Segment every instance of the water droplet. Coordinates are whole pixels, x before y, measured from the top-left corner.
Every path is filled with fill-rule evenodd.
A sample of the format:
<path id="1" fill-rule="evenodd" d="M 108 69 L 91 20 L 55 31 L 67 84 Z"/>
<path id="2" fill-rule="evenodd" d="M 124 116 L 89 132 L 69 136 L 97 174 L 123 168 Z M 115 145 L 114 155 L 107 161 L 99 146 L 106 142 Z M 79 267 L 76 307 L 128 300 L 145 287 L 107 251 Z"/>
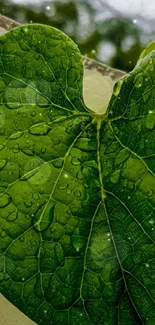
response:
<path id="1" fill-rule="evenodd" d="M 18 211 L 16 211 L 14 212 L 9 215 L 8 215 L 6 219 L 8 220 L 6 221 L 12 222 L 16 220 L 17 220 L 18 216 Z"/>
<path id="2" fill-rule="evenodd" d="M 80 163 L 80 160 L 78 158 L 74 157 L 71 159 L 71 163 L 76 166 L 77 165 L 81 164 Z"/>
<path id="3" fill-rule="evenodd" d="M 123 77 L 120 79 L 119 80 L 114 86 L 114 90 L 113 91 L 115 96 L 119 96 L 118 95 L 120 92 L 124 79 L 124 77 Z M 112 110 L 111 113 L 112 115 Z"/>
<path id="4" fill-rule="evenodd" d="M 6 194 L 0 194 L 0 208 L 3 208 L 10 204 L 11 200 L 9 196 Z"/>
<path id="5" fill-rule="evenodd" d="M 47 5 L 46 10 L 50 10 L 50 8 L 52 7 L 48 6 Z"/>
<path id="6" fill-rule="evenodd" d="M 71 194 L 71 190 L 67 189 L 69 190 L 66 190 L 66 194 L 69 195 Z"/>
<path id="7" fill-rule="evenodd" d="M 1 170 L 5 167 L 7 162 L 6 159 L 0 159 L 0 170 Z"/>
<path id="8" fill-rule="evenodd" d="M 6 236 L 6 232 L 5 231 L 1 231 L 0 235 L 1 235 L 2 238 L 5 238 Z"/>
<path id="9" fill-rule="evenodd" d="M 60 183 L 59 187 L 58 185 L 59 189 L 63 190 L 67 188 L 68 187 L 68 183 Z"/>
<path id="10" fill-rule="evenodd" d="M 34 116 L 32 117 L 36 116 L 36 112 L 34 111 L 32 111 L 31 116 Z"/>
<path id="11" fill-rule="evenodd" d="M 76 179 L 82 180 L 83 178 L 83 176 L 81 172 L 77 172 L 76 176 L 78 178 Z"/>
<path id="12" fill-rule="evenodd" d="M 23 132 L 19 132 L 21 131 L 17 132 L 11 135 L 9 139 L 11 140 L 20 138 L 22 136 Z"/>
<path id="13" fill-rule="evenodd" d="M 18 144 L 15 144 L 13 148 L 13 152 L 16 153 L 18 153 L 20 149 Z"/>
<path id="14" fill-rule="evenodd" d="M 133 19 L 133 23 L 136 24 L 137 23 L 137 19 Z"/>
<path id="15" fill-rule="evenodd" d="M 149 265 L 147 262 L 145 265 L 148 269 Z"/>
<path id="16" fill-rule="evenodd" d="M 150 224 L 154 224 L 154 220 L 152 219 L 150 220 L 149 221 Z"/>
<path id="17" fill-rule="evenodd" d="M 80 190 L 76 190 L 74 193 L 75 196 L 77 197 L 81 197 L 82 196 L 82 192 Z"/>
<path id="18" fill-rule="evenodd" d="M 140 74 L 136 75 L 134 82 L 135 82 L 135 86 L 136 88 L 140 88 L 142 86 L 143 82 L 143 77 L 142 73 L 138 73 Z"/>
<path id="19" fill-rule="evenodd" d="M 23 283 L 25 280 L 25 278 L 23 276 L 22 279 Z"/>
<path id="20" fill-rule="evenodd" d="M 37 244 L 38 243 L 34 240 L 30 240 L 31 245 L 35 247 Z"/>
<path id="21" fill-rule="evenodd" d="M 33 193 L 33 195 L 32 195 L 35 200 L 38 200 L 40 197 L 41 196 L 37 193 Z"/>
<path id="22" fill-rule="evenodd" d="M 32 147 L 30 151 L 30 147 L 29 149 L 22 149 L 22 152 L 29 156 L 33 156 L 34 154 L 34 150 Z"/>
<path id="23" fill-rule="evenodd" d="M 78 236 L 72 236 L 72 244 L 74 248 L 75 248 L 78 253 L 80 250 L 83 246 L 83 240 L 80 236 L 76 235 Z"/>
<path id="24" fill-rule="evenodd" d="M 29 200 L 28 200 L 24 202 L 25 206 L 28 208 L 32 206 L 32 202 Z"/>
<path id="25" fill-rule="evenodd" d="M 35 125 L 34 125 L 30 127 L 29 132 L 34 135 L 46 135 L 51 129 L 49 126 L 44 123 L 40 123 Z"/>

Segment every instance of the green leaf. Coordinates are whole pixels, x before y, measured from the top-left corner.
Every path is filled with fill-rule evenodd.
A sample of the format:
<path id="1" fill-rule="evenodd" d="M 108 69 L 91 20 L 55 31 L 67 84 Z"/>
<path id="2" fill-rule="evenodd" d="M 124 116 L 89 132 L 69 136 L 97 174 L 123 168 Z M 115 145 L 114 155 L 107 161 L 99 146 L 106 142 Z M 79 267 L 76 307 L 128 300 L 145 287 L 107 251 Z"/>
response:
<path id="1" fill-rule="evenodd" d="M 152 43 L 149 43 L 147 47 L 143 50 L 140 56 L 140 59 L 142 59 L 154 50 L 155 50 L 155 42 L 150 42 Z"/>
<path id="2" fill-rule="evenodd" d="M 75 44 L 63 33 L 53 28 L 34 24 L 14 29 L 0 38 L 0 224 L 0 243 L 1 247 L 0 264 L 0 286 L 2 294 L 39 325 L 155 325 L 155 216 L 154 212 L 155 206 L 155 117 L 154 100 L 155 96 L 154 83 L 155 55 L 154 51 L 139 62 L 133 71 L 117 83 L 107 111 L 103 114 L 97 114 L 84 105 L 82 93 L 83 65 L 81 56 Z"/>
<path id="3" fill-rule="evenodd" d="M 104 76 L 100 73 L 98 71 L 94 70 L 85 69 L 84 71 L 83 88 L 83 94 L 85 103 L 90 109 L 94 110 L 94 106 L 95 107 L 95 111 L 100 114 L 101 113 L 102 114 L 106 111 L 113 92 L 114 81 L 109 77 L 111 76 Z"/>

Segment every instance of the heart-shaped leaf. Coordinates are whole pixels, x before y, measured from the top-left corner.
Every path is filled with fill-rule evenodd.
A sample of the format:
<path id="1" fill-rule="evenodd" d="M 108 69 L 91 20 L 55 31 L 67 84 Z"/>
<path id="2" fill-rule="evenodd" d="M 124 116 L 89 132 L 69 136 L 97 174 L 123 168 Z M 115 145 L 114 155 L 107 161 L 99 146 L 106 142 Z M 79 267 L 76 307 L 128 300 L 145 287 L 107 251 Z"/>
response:
<path id="1" fill-rule="evenodd" d="M 84 103 L 82 94 L 83 68 L 82 59 L 76 45 L 63 33 L 51 27 L 34 24 L 16 28 L 0 38 L 0 222 L 1 226 L 0 235 L 1 254 L 0 259 L 0 288 L 5 297 L 32 319 L 41 325 L 122 325 L 155 324 L 155 230 L 154 226 L 155 218 L 155 111 L 154 106 L 155 84 L 155 52 L 148 53 L 137 65 L 133 72 L 121 79 L 115 87 L 107 112 L 99 115 L 88 109 Z"/>

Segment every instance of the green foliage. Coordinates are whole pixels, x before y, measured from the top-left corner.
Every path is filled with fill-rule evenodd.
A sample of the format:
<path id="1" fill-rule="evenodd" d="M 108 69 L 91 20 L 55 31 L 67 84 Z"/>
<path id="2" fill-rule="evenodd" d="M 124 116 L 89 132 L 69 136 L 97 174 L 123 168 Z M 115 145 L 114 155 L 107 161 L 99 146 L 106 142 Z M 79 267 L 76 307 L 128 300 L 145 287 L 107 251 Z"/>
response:
<path id="1" fill-rule="evenodd" d="M 116 85 L 106 114 L 99 115 L 89 110 L 84 104 L 82 94 L 83 64 L 81 56 L 75 44 L 62 32 L 47 26 L 34 24 L 16 28 L 0 38 L 0 222 L 0 243 L 1 247 L 0 264 L 0 291 L 15 305 L 32 319 L 41 325 L 155 325 L 155 232 L 154 228 L 155 188 L 155 140 L 154 81 L 155 55 L 154 51 L 139 61 L 135 69 Z"/>
<path id="2" fill-rule="evenodd" d="M 99 1 L 70 0 L 39 1 L 33 1 L 30 6 L 30 1 L 19 1 L 18 3 L 11 0 L 0 0 L 0 12 L 9 17 L 22 24 L 31 23 L 39 23 L 53 26 L 65 32 L 79 47 L 82 54 L 107 64 L 114 68 L 121 69 L 125 71 L 131 71 L 134 67 L 138 59 L 141 52 L 147 43 L 155 38 L 153 27 L 149 30 L 143 23 L 139 28 L 139 23 L 135 25 L 132 20 L 114 13 L 112 7 L 107 10 L 106 5 L 102 0 L 103 4 L 100 13 L 98 7 Z M 107 54 L 103 49 L 103 45 L 105 50 L 107 45 L 111 47 Z M 108 11 L 111 18 L 108 18 Z"/>

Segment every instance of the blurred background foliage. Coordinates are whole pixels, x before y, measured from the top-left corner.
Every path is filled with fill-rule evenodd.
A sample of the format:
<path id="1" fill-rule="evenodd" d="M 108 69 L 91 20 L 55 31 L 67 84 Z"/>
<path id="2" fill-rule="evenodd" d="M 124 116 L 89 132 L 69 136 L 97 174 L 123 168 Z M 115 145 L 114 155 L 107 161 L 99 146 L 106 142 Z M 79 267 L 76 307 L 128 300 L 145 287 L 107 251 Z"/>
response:
<path id="1" fill-rule="evenodd" d="M 0 0 L 0 13 L 5 15 L 17 21 L 22 24 L 27 23 L 41 23 L 51 25 L 63 31 L 67 34 L 77 43 L 82 54 L 107 64 L 112 67 L 128 71 L 132 70 L 141 52 L 148 42 L 153 40 L 155 37 L 154 31 L 146 31 L 144 26 L 139 26 L 136 19 L 132 19 L 115 12 L 112 7 L 109 6 L 107 12 L 107 5 L 100 1 L 100 7 L 94 3 L 98 0 L 60 0 L 54 1 L 32 0 Z"/>

